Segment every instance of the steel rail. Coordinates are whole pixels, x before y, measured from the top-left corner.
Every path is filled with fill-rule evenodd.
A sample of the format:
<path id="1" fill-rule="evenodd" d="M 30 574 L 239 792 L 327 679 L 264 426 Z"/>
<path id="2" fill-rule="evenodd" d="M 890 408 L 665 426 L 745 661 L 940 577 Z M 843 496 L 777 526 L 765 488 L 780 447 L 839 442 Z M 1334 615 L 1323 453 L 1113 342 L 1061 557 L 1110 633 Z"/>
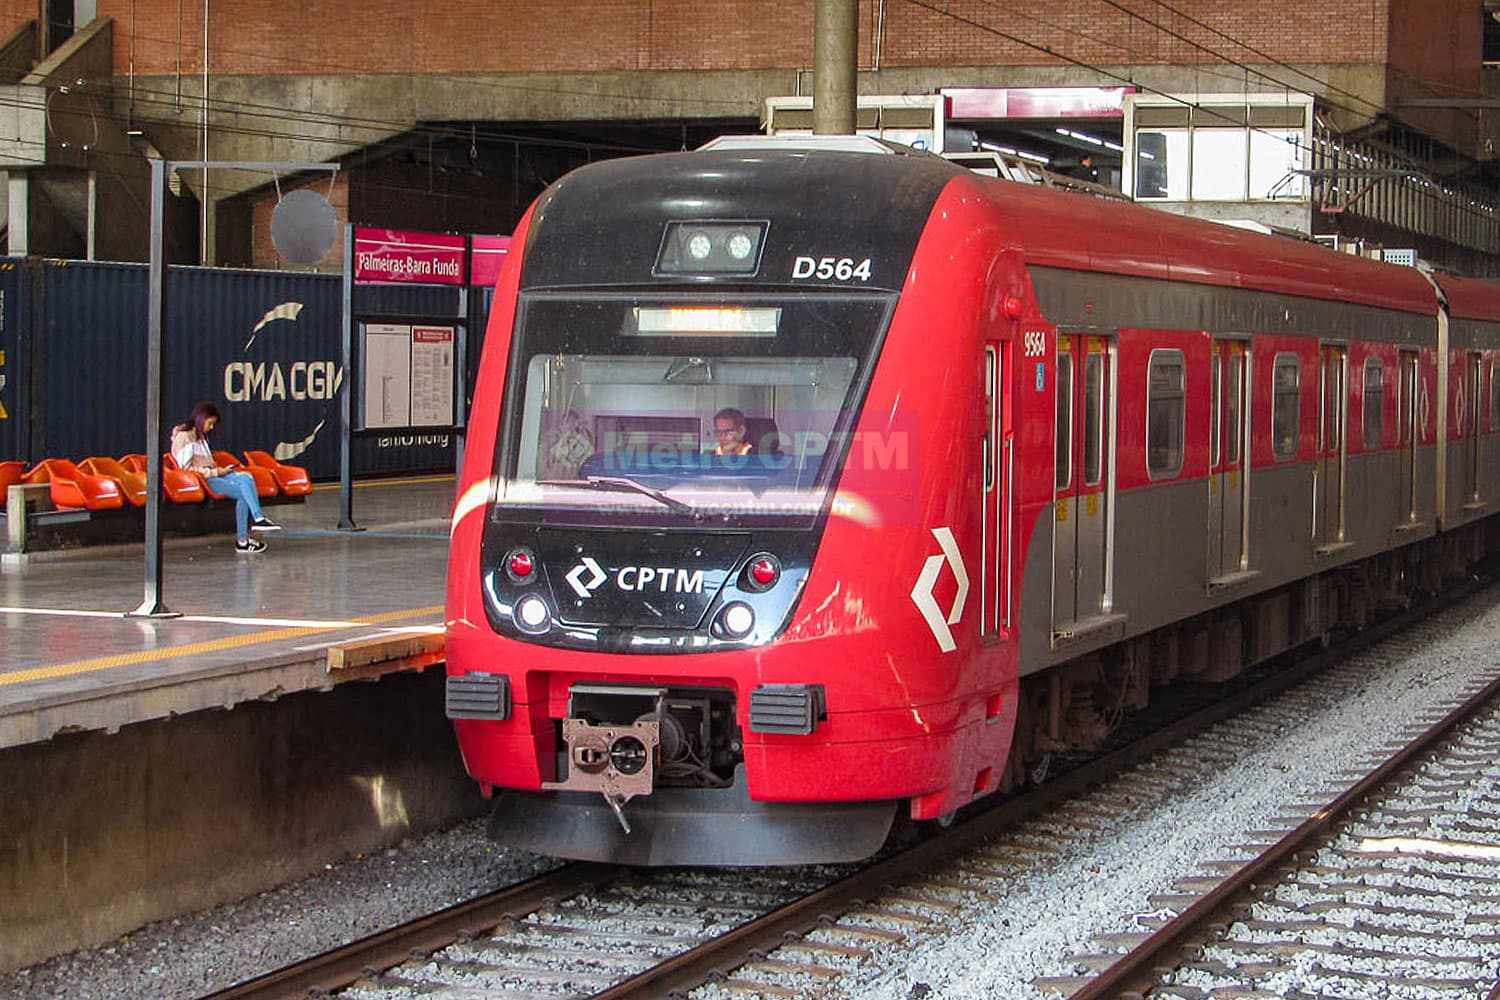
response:
<path id="1" fill-rule="evenodd" d="M 836 919 L 839 914 L 896 882 L 974 847 L 1008 827 L 1013 826 L 1165 749 L 1284 691 L 1334 663 L 1371 646 L 1479 592 L 1488 582 L 1471 581 L 1418 608 L 1406 610 L 1350 637 L 1346 641 L 1306 657 L 1223 700 L 1192 713 L 1132 743 L 1053 779 L 1030 793 L 998 804 L 945 832 L 681 954 L 597 994 L 591 1000 L 622 1000 L 669 995 L 681 996 L 710 981 L 727 978 L 734 968 L 760 957 L 785 942 Z M 1069 1000 L 1082 1000 L 1081 992 Z"/>
<path id="2" fill-rule="evenodd" d="M 1335 799 L 1161 927 L 1124 956 L 1068 996 L 1070 1000 L 1099 1000 L 1139 988 L 1141 978 L 1154 976 L 1153 970 L 1163 964 L 1162 957 L 1185 944 L 1188 938 L 1201 930 L 1229 901 L 1246 891 L 1260 877 L 1329 831 L 1354 807 L 1420 756 L 1432 749 L 1459 725 L 1471 719 L 1500 696 L 1500 677 L 1495 678 Z M 1491 997 L 1500 996 L 1500 984 Z"/>
<path id="3" fill-rule="evenodd" d="M 1165 749 L 1294 686 L 1333 663 L 1377 643 L 1478 592 L 1485 584 L 1472 582 L 1453 589 L 1424 606 L 1397 614 L 1333 647 L 1315 653 L 1113 751 L 1051 779 L 1028 793 L 989 806 L 942 832 L 594 994 L 594 1000 L 620 1000 L 685 993 L 712 980 L 726 978 L 732 970 L 821 925 L 829 923 L 858 902 L 872 898 L 888 886 L 975 847 L 1009 827 L 1041 813 Z M 507 920 L 524 916 L 551 902 L 619 878 L 625 866 L 576 862 L 507 888 L 362 939 L 209 995 L 202 1000 L 269 1000 L 336 991 L 373 972 L 392 968 L 418 955 L 426 956 L 465 938 L 487 933 Z M 1202 917 L 1206 896 L 1181 916 Z M 1165 927 L 1142 946 L 1165 934 Z M 1119 972 L 1120 980 L 1138 972 Z"/>
<path id="4" fill-rule="evenodd" d="M 621 866 L 575 862 L 501 890 L 462 903 L 246 981 L 209 995 L 205 1000 L 262 1000 L 319 995 L 348 986 L 372 970 L 384 970 L 410 960 L 414 954 L 427 954 L 449 946 L 466 937 L 486 933 L 508 919 L 523 916 L 552 901 L 619 877 Z"/>

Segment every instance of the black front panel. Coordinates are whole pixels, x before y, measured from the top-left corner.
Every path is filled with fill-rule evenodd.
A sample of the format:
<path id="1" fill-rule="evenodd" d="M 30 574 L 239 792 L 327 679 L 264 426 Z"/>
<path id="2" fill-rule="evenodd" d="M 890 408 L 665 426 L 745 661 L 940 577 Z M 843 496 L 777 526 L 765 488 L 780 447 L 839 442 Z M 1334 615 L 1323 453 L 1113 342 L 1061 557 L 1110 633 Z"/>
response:
<path id="1" fill-rule="evenodd" d="M 613 160 L 573 171 L 542 195 L 530 230 L 521 281 L 522 290 L 584 286 L 733 284 L 832 286 L 895 290 L 903 284 L 917 241 L 940 191 L 963 170 L 938 157 L 773 149 L 744 149 L 657 155 Z M 768 226 L 755 273 L 669 274 L 656 270 L 668 222 L 684 220 L 736 220 Z M 819 277 L 817 265 L 826 258 L 833 263 L 827 277 Z M 852 272 L 866 259 L 870 268 L 860 275 Z M 851 261 L 851 268 L 836 270 L 840 260 Z M 815 262 L 798 269 L 798 258 Z"/>
<path id="2" fill-rule="evenodd" d="M 568 527 L 537 511 L 533 523 L 486 523 L 483 546 L 485 606 L 490 625 L 502 635 L 543 645 L 603 652 L 666 654 L 745 648 L 769 642 L 780 632 L 804 589 L 819 533 L 808 530 L 666 531 L 634 527 L 604 530 L 584 525 Z M 754 615 L 754 627 L 746 636 L 731 638 L 715 625 L 722 609 L 733 603 L 748 605 Z M 515 616 L 518 604 L 532 594 L 545 600 L 551 620 L 541 632 L 520 629 Z M 780 579 L 766 591 L 748 584 L 746 566 L 761 553 L 771 553 L 780 564 Z M 506 554 L 522 547 L 534 553 L 540 565 L 528 580 L 518 580 L 504 569 Z M 665 593 L 659 572 L 648 579 L 648 591 L 640 591 L 640 568 L 672 570 Z M 692 580 L 697 570 L 702 569 L 701 594 Z M 597 574 L 584 557 L 598 565 Z M 579 588 L 591 594 L 581 598 Z"/>
<path id="3" fill-rule="evenodd" d="M 542 530 L 538 532 L 537 549 L 562 623 L 570 625 L 610 625 L 675 629 L 695 629 L 743 556 L 749 536 L 741 534 L 705 534 L 685 532 Z"/>

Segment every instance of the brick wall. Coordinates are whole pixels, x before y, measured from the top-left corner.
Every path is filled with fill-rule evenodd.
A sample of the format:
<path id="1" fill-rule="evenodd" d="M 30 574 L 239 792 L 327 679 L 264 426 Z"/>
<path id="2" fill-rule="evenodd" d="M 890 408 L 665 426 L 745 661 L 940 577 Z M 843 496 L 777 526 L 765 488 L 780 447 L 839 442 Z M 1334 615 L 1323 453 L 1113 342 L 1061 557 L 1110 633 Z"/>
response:
<path id="1" fill-rule="evenodd" d="M 247 261 L 231 260 L 226 262 L 235 265 L 269 269 L 284 268 L 271 239 L 271 221 L 278 199 L 273 189 L 251 200 L 251 259 Z M 348 172 L 340 171 L 335 178 L 330 192 L 326 176 L 297 185 L 282 183 L 282 193 L 304 186 L 326 195 L 340 222 L 340 234 L 329 251 L 315 268 L 321 271 L 341 271 L 343 251 L 342 224 L 349 216 L 348 212 L 350 185 Z"/>
<path id="2" fill-rule="evenodd" d="M 581 0 L 541 4 L 520 0 L 429 6 L 399 0 L 326 0 L 314 5 L 243 0 L 212 0 L 209 50 L 211 72 L 257 74 L 655 71 L 800 67 L 812 64 L 813 0 L 777 4 L 760 0 Z M 1066 65 L 1066 60 L 1032 50 L 1005 35 L 1052 47 L 1063 55 L 1091 64 L 1185 64 L 1233 61 L 1264 64 L 1267 60 L 1188 20 L 1188 15 L 1285 63 L 1384 62 L 1392 2 L 1427 13 L 1434 5 L 1422 0 L 1328 0 L 1300 4 L 1279 0 L 1174 0 L 1184 17 L 1145 0 L 1120 0 L 1141 15 L 1131 16 L 1101 1 L 1011 0 L 1003 5 L 983 0 L 888 0 L 882 64 L 887 65 Z M 132 0 L 124 0 L 98 0 L 98 14 L 116 18 L 116 71 L 127 72 L 133 32 L 135 71 L 141 75 L 202 72 L 202 3 L 184 2 L 178 22 L 178 0 Z M 860 0 L 861 65 L 872 59 L 878 0 Z"/>

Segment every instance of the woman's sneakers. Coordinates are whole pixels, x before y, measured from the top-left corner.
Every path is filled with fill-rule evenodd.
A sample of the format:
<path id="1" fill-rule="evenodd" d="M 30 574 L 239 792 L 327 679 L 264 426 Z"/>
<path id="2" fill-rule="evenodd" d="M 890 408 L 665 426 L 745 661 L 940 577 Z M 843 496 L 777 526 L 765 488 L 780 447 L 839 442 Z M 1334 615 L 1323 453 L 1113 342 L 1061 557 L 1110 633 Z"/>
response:
<path id="1" fill-rule="evenodd" d="M 250 530 L 260 532 L 270 532 L 282 530 L 280 525 L 263 516 L 254 520 L 250 526 Z"/>
<path id="2" fill-rule="evenodd" d="M 255 538 L 247 538 L 246 540 L 240 541 L 236 541 L 235 546 L 237 552 L 244 554 L 253 554 L 265 551 L 267 547 L 265 543 Z"/>

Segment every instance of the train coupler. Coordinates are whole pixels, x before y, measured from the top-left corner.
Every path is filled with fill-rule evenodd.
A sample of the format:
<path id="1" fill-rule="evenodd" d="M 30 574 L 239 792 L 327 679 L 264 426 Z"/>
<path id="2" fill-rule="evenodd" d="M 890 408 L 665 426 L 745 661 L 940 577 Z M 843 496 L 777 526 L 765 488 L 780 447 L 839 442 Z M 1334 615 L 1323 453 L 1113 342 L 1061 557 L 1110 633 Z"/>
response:
<path id="1" fill-rule="evenodd" d="M 632 831 L 623 809 L 630 799 L 640 795 L 649 795 L 654 789 L 656 764 L 660 746 L 660 723 L 656 721 L 637 721 L 628 725 L 597 725 L 583 719 L 567 718 L 562 723 L 562 738 L 567 751 L 568 773 L 562 782 L 544 782 L 542 786 L 545 790 L 597 792 L 603 796 L 626 834 Z"/>

